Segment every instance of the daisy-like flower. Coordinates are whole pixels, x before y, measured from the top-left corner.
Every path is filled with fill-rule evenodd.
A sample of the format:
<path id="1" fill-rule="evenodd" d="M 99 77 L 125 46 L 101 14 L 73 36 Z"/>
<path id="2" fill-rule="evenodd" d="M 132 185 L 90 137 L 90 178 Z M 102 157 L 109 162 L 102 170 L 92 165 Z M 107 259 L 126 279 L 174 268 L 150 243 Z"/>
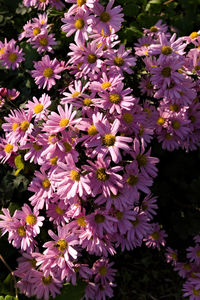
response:
<path id="1" fill-rule="evenodd" d="M 45 219 L 43 216 L 39 216 L 39 212 L 36 208 L 32 211 L 30 207 L 26 204 L 24 204 L 22 208 L 22 211 L 18 210 L 17 210 L 15 215 L 17 219 L 23 220 L 26 224 L 26 229 L 27 229 L 33 232 L 33 235 L 34 237 L 40 233 L 40 227 L 42 227 L 43 223 L 41 222 Z"/>
<path id="2" fill-rule="evenodd" d="M 165 237 L 166 239 L 167 235 L 164 230 L 161 230 L 160 225 L 157 223 L 153 224 L 151 224 L 152 226 L 151 232 L 148 238 L 144 239 L 144 241 L 147 247 L 158 248 L 156 249 L 160 250 L 160 245 L 165 246 L 166 240 L 165 242 Z"/>
<path id="3" fill-rule="evenodd" d="M 16 221 L 15 215 L 16 213 L 16 211 L 12 217 L 10 214 L 10 213 L 9 209 L 5 208 L 2 208 L 2 213 L 0 215 L 0 221 L 1 235 L 2 237 L 5 233 L 9 232 L 9 233 L 13 231 L 15 228 L 15 222 L 13 221 Z"/>
<path id="4" fill-rule="evenodd" d="M 23 54 L 22 49 L 19 48 L 19 46 L 16 46 L 16 41 L 13 39 L 8 42 L 6 40 L 3 49 L 4 49 L 3 54 L 1 57 L 1 64 L 5 66 L 7 68 L 12 68 L 14 71 L 14 69 L 19 67 L 20 63 L 25 60 L 23 56 L 24 56 L 24 52 Z"/>
<path id="5" fill-rule="evenodd" d="M 61 280 L 56 279 L 52 273 L 48 276 L 45 276 L 44 273 L 38 270 L 32 270 L 29 277 L 29 282 L 32 284 L 31 289 L 32 296 L 36 295 L 37 299 L 41 299 L 48 300 L 50 296 L 51 295 L 54 299 L 58 293 L 59 294 L 60 294 L 60 290 L 63 284 Z"/>
<path id="6" fill-rule="evenodd" d="M 159 36 L 159 44 L 152 44 L 148 49 L 148 54 L 151 55 L 156 55 L 160 54 L 158 61 L 159 64 L 163 62 L 161 61 L 167 56 L 177 56 L 178 53 L 180 56 L 180 57 L 184 55 L 184 50 L 187 45 L 185 42 L 183 45 L 183 38 L 179 38 L 178 40 L 174 40 L 176 39 L 176 33 L 174 33 L 170 39 L 169 41 L 164 33 L 160 33 Z"/>
<path id="7" fill-rule="evenodd" d="M 40 172 L 36 170 L 34 174 L 35 176 L 30 184 L 28 188 L 28 190 L 33 192 L 35 193 L 29 200 L 34 207 L 35 205 L 35 209 L 41 209 L 44 207 L 45 201 L 47 208 L 51 197 L 53 196 L 53 190 L 52 185 L 43 167 L 41 167 Z"/>
<path id="8" fill-rule="evenodd" d="M 74 39 L 76 43 L 80 43 L 84 44 L 88 39 L 88 32 L 89 12 L 80 11 L 80 12 L 75 15 L 76 16 L 72 15 L 69 16 L 69 13 L 65 13 L 64 16 L 65 17 L 60 20 L 66 25 L 62 25 L 61 28 L 63 32 L 65 32 L 67 37 L 71 36 L 74 32 L 75 34 L 75 35 Z"/>
<path id="9" fill-rule="evenodd" d="M 155 157 L 151 157 L 150 155 L 151 149 L 149 149 L 145 154 L 145 151 L 144 142 L 141 143 L 141 150 L 140 148 L 140 144 L 139 140 L 135 138 L 134 140 L 133 147 L 134 151 L 131 151 L 130 154 L 137 162 L 138 166 L 141 171 L 142 174 L 148 178 L 149 176 L 153 177 L 153 178 L 157 176 L 158 169 L 156 168 L 155 163 L 156 165 L 159 161 L 159 159 Z"/>
<path id="10" fill-rule="evenodd" d="M 57 188 L 57 193 L 64 199 L 69 199 L 73 197 L 78 194 L 81 198 L 84 194 L 89 194 L 91 193 L 91 189 L 89 185 L 89 179 L 84 176 L 81 174 L 81 170 L 76 167 L 72 158 L 70 156 L 66 158 L 66 163 L 60 162 L 58 162 L 58 167 L 53 173 L 52 177 L 55 182 L 55 184 Z"/>
<path id="11" fill-rule="evenodd" d="M 116 163 L 118 163 L 122 158 L 119 150 L 120 148 L 124 150 L 128 150 L 131 148 L 126 144 L 132 142 L 132 138 L 128 137 L 120 136 L 116 136 L 120 126 L 120 122 L 117 118 L 113 123 L 112 125 L 107 121 L 109 120 L 105 120 L 105 122 L 98 122 L 98 120 L 94 123 L 95 128 L 99 134 L 98 135 L 95 140 L 92 140 L 86 143 L 85 142 L 86 147 L 97 147 L 93 150 L 92 154 L 93 156 L 100 155 L 106 156 L 106 154 L 110 153 L 112 160 Z"/>
<path id="12" fill-rule="evenodd" d="M 17 152 L 18 148 L 19 147 L 15 144 L 12 144 L 8 143 L 7 139 L 4 139 L 0 137 L 0 159 L 1 163 L 5 163 L 12 155 L 12 154 Z"/>
<path id="13" fill-rule="evenodd" d="M 200 285 L 197 289 L 196 283 L 193 278 L 189 278 L 183 285 L 183 290 L 184 294 L 183 295 L 184 297 L 188 297 L 189 295 L 189 299 L 192 300 L 199 300 L 200 298 Z M 199 281 L 199 276 L 198 279 Z"/>
<path id="14" fill-rule="evenodd" d="M 53 240 L 53 241 L 46 242 L 43 246 L 43 247 L 48 248 L 43 253 L 48 255 L 49 250 L 50 251 L 55 251 L 55 254 L 62 254 L 66 262 L 72 259 L 76 260 L 78 253 L 74 248 L 73 246 L 77 245 L 78 243 L 78 241 L 75 235 L 71 234 L 70 235 L 66 226 L 62 227 L 58 226 L 57 228 L 58 234 L 57 236 L 52 230 L 47 231 L 49 232 L 48 233 Z"/>
<path id="15" fill-rule="evenodd" d="M 89 165 L 84 165 L 83 168 L 89 172 L 88 177 L 90 181 L 91 186 L 93 187 L 92 192 L 94 196 L 102 192 L 105 197 L 112 195 L 110 194 L 112 193 L 113 195 L 117 195 L 118 191 L 118 189 L 123 187 L 122 182 L 122 176 L 116 173 L 123 169 L 123 167 L 117 166 L 110 168 L 109 167 L 110 163 L 110 159 L 108 157 L 103 159 L 99 156 L 96 161 L 94 163 L 88 160 Z"/>
<path id="16" fill-rule="evenodd" d="M 167 25 L 166 24 L 162 24 L 162 20 L 158 20 L 158 22 L 154 25 L 152 26 L 148 29 L 144 28 L 144 34 L 148 36 L 154 37 L 158 37 L 160 33 L 165 33 L 168 37 L 169 35 L 170 34 L 166 33 L 168 29 Z"/>
<path id="17" fill-rule="evenodd" d="M 19 142 L 21 146 L 25 145 L 27 141 L 27 137 L 32 131 L 34 126 L 31 123 L 32 116 L 32 112 L 26 112 L 22 109 L 12 110 L 11 112 L 8 116 L 4 118 L 6 122 L 2 124 L 2 127 L 5 132 L 7 132 L 7 141 L 13 145 Z"/>
<path id="18" fill-rule="evenodd" d="M 96 103 L 105 110 L 108 110 L 111 115 L 115 111 L 119 114 L 121 114 L 123 108 L 125 110 L 130 110 L 134 104 L 135 103 L 135 99 L 133 96 L 129 95 L 132 91 L 132 89 L 128 88 L 127 88 L 123 90 L 124 86 L 122 82 L 112 89 L 113 90 L 107 91 L 107 90 L 99 92 L 99 96 L 101 97 L 97 100 L 100 100 Z"/>
<path id="19" fill-rule="evenodd" d="M 156 215 L 156 211 L 154 210 L 158 209 L 158 207 L 156 203 L 157 201 L 157 197 L 154 196 L 154 197 L 150 194 L 148 194 L 144 199 L 142 202 L 141 207 L 142 211 L 146 213 L 144 214 L 147 214 L 148 218 L 151 219 L 153 218 L 153 215 Z"/>
<path id="20" fill-rule="evenodd" d="M 195 245 L 195 247 L 189 247 L 187 250 L 188 254 L 187 252 L 187 257 L 192 263 L 193 261 L 198 265 L 200 265 L 200 245 L 196 244 L 198 245 Z"/>
<path id="21" fill-rule="evenodd" d="M 33 45 L 33 49 L 34 47 L 37 51 L 37 52 L 41 54 L 42 52 L 46 51 L 52 53 L 54 52 L 52 48 L 52 46 L 57 45 L 57 43 L 54 37 L 54 34 L 48 34 L 48 32 L 46 31 L 39 34 L 38 34 L 34 40 L 32 40 L 31 44 Z"/>
<path id="22" fill-rule="evenodd" d="M 124 45 L 120 45 L 119 49 L 111 51 L 111 50 L 106 53 L 106 58 L 108 58 L 105 62 L 106 65 L 110 66 L 111 69 L 109 69 L 115 73 L 126 72 L 129 74 L 133 74 L 133 70 L 129 67 L 131 67 L 135 66 L 136 62 L 136 58 L 131 55 L 129 55 L 131 51 L 132 50 L 125 50 L 125 46 Z"/>
<path id="23" fill-rule="evenodd" d="M 92 11 L 97 15 L 93 18 L 92 27 L 92 28 L 98 30 L 99 33 L 103 32 L 104 35 L 110 35 L 111 31 L 111 28 L 116 32 L 120 30 L 123 19 L 124 14 L 120 12 L 122 11 L 122 6 L 117 6 L 113 8 L 112 7 L 114 3 L 114 0 L 110 0 L 106 7 L 107 8 L 105 8 L 97 2 Z"/>
<path id="24" fill-rule="evenodd" d="M 79 99 L 79 97 L 84 97 L 82 96 L 88 97 L 87 94 L 84 93 L 87 88 L 88 88 L 89 84 L 89 82 L 82 86 L 81 80 L 74 80 L 73 84 L 70 84 L 68 87 L 69 92 L 64 92 L 63 95 L 66 96 L 61 99 L 61 104 L 70 103 L 76 102 L 77 99 Z"/>
<path id="25" fill-rule="evenodd" d="M 46 94 L 44 93 L 39 99 L 39 100 L 35 97 L 33 97 L 33 101 L 30 101 L 30 99 L 26 105 L 26 108 L 33 112 L 33 117 L 35 117 L 35 119 L 36 121 L 44 119 L 46 119 L 46 115 L 48 114 L 49 110 L 46 109 L 51 105 L 51 101 L 50 97 Z"/>
<path id="26" fill-rule="evenodd" d="M 99 258 L 93 265 L 93 272 L 95 276 L 94 279 L 95 282 L 101 282 L 101 284 L 106 284 L 106 283 L 114 281 L 114 278 L 115 274 L 117 271 L 116 269 L 110 268 L 112 267 L 114 263 L 109 263 L 109 259 L 103 258 Z"/>
<path id="27" fill-rule="evenodd" d="M 69 222 L 69 218 L 68 213 L 69 205 L 67 205 L 62 201 L 57 202 L 59 203 L 50 203 L 47 212 L 46 212 L 50 222 L 53 222 L 56 226 L 60 225 L 64 226 L 65 224 Z"/>
<path id="28" fill-rule="evenodd" d="M 47 90 L 49 90 L 53 87 L 52 86 L 56 84 L 55 79 L 59 79 L 62 77 L 61 76 L 57 74 L 63 71 L 63 67 L 60 65 L 59 61 L 55 58 L 51 61 L 49 56 L 48 55 L 44 55 L 46 56 L 42 57 L 42 60 L 37 62 L 34 62 L 34 66 L 35 70 L 32 70 L 31 73 L 34 79 L 35 79 L 35 83 L 40 87 L 38 88 L 43 88 L 47 87 Z"/>
<path id="29" fill-rule="evenodd" d="M 120 74 L 111 75 L 106 73 L 107 72 L 102 72 L 101 77 L 98 81 L 92 81 L 90 85 L 90 89 L 93 91 L 101 91 L 108 90 L 110 91 L 116 87 L 117 87 L 120 82 L 122 82 L 122 81 L 124 77 Z"/>
<path id="30" fill-rule="evenodd" d="M 139 190 L 147 194 L 151 193 L 148 187 L 152 185 L 153 181 L 151 177 L 150 176 L 146 177 L 140 172 L 139 171 L 137 164 L 134 160 L 132 163 L 128 164 L 127 164 L 125 168 L 126 172 L 124 176 L 124 182 L 126 186 L 127 192 L 132 193 L 133 197 L 138 198 L 138 194 Z"/>
<path id="31" fill-rule="evenodd" d="M 48 119 L 45 125 L 44 126 L 43 130 L 51 133 L 52 134 L 66 130 L 66 128 L 70 127 L 74 127 L 72 126 L 75 125 L 82 119 L 75 119 L 77 112 L 75 111 L 72 112 L 73 107 L 74 106 L 65 104 L 64 109 L 63 109 L 61 105 L 58 105 L 57 109 L 58 109 L 59 114 L 52 112 L 48 117 Z"/>

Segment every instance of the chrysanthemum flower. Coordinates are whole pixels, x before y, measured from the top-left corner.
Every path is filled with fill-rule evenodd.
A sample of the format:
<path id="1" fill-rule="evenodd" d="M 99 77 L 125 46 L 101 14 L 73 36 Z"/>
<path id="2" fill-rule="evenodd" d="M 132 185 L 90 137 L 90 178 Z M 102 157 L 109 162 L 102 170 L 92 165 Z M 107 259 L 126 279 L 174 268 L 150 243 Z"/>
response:
<path id="1" fill-rule="evenodd" d="M 34 66 L 35 70 L 32 70 L 31 73 L 33 77 L 34 79 L 35 77 L 35 83 L 40 87 L 38 88 L 43 88 L 47 87 L 47 90 L 49 90 L 53 87 L 52 86 L 56 84 L 55 79 L 59 79 L 62 77 L 61 76 L 57 74 L 63 71 L 63 68 L 60 64 L 56 58 L 55 58 L 51 61 L 49 56 L 48 55 L 44 55 L 46 56 L 42 57 L 42 60 L 37 62 L 34 62 Z"/>
<path id="2" fill-rule="evenodd" d="M 66 130 L 66 128 L 71 127 L 79 122 L 82 119 L 75 119 L 75 117 L 77 113 L 76 111 L 72 111 L 74 106 L 65 104 L 64 109 L 63 109 L 61 105 L 58 105 L 57 109 L 58 109 L 59 114 L 52 112 L 48 117 L 48 119 L 43 129 L 44 130 L 51 133 L 52 134 Z"/>
<path id="3" fill-rule="evenodd" d="M 33 117 L 35 117 L 35 121 L 42 120 L 42 119 L 45 120 L 46 118 L 47 113 L 48 115 L 49 110 L 46 109 L 51 105 L 51 101 L 50 97 L 46 94 L 44 93 L 39 99 L 39 100 L 35 97 L 33 97 L 33 101 L 30 101 L 30 99 L 26 105 L 26 108 L 33 112 Z"/>
<path id="4" fill-rule="evenodd" d="M 5 66 L 7 68 L 12 68 L 14 71 L 14 69 L 19 67 L 20 63 L 25 60 L 23 56 L 24 56 L 24 52 L 23 54 L 22 49 L 19 48 L 19 46 L 14 46 L 16 45 L 16 41 L 13 39 L 8 42 L 6 40 L 3 49 L 3 55 L 1 55 L 1 64 Z M 1 51 L 2 53 L 2 48 Z"/>
<path id="5" fill-rule="evenodd" d="M 110 28 L 113 28 L 115 32 L 119 31 L 122 21 L 123 23 L 123 18 L 124 14 L 120 12 L 122 11 L 122 6 L 117 6 L 113 8 L 112 7 L 114 3 L 114 0 L 110 0 L 105 9 L 104 8 L 103 6 L 98 3 L 94 6 L 93 11 L 94 12 L 96 16 L 93 20 L 92 27 L 93 29 L 97 29 L 99 33 L 103 32 L 106 35 L 110 35 Z"/>

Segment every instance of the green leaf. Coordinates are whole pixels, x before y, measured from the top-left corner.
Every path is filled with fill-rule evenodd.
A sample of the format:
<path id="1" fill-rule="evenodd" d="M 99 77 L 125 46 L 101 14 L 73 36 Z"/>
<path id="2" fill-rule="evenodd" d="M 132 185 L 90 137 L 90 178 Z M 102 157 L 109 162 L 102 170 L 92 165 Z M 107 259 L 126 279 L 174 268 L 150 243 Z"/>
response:
<path id="1" fill-rule="evenodd" d="M 16 177 L 22 169 L 23 170 L 25 166 L 23 160 L 22 161 L 22 157 L 23 156 L 19 155 L 15 157 L 14 161 L 17 168 L 17 172 L 16 170 L 15 175 Z"/>
<path id="2" fill-rule="evenodd" d="M 67 283 L 67 285 L 65 285 L 61 291 L 61 294 L 56 296 L 55 300 L 79 300 L 83 297 L 85 293 L 85 289 L 86 285 L 84 282 L 79 282 L 74 286 L 71 284 Z"/>

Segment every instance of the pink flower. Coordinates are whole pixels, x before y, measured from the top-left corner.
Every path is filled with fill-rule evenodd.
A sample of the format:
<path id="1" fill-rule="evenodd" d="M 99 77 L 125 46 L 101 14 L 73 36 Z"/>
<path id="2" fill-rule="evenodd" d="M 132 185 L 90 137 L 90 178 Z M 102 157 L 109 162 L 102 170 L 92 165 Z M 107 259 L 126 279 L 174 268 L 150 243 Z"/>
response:
<path id="1" fill-rule="evenodd" d="M 61 73 L 59 72 L 63 71 L 63 67 L 60 66 L 60 64 L 56 58 L 55 58 L 51 61 L 49 56 L 48 55 L 44 55 L 46 56 L 42 57 L 42 60 L 37 62 L 34 62 L 34 68 L 37 70 L 32 70 L 31 73 L 33 77 L 34 79 L 35 77 L 35 83 L 40 87 L 38 88 L 43 88 L 47 87 L 47 90 L 49 90 L 53 87 L 52 86 L 56 84 L 55 79 L 59 79 L 62 77 L 57 73 Z"/>
<path id="2" fill-rule="evenodd" d="M 1 57 L 1 64 L 5 66 L 7 68 L 12 68 L 14 71 L 14 69 L 19 67 L 20 63 L 25 60 L 23 56 L 24 56 L 24 54 L 21 49 L 17 45 L 15 48 L 16 41 L 13 39 L 7 43 L 7 40 L 5 40 L 5 43 L 3 49 L 3 53 L 0 57 Z M 2 53 L 2 50 L 1 51 Z"/>
<path id="3" fill-rule="evenodd" d="M 51 101 L 50 97 L 46 94 L 44 93 L 39 99 L 39 100 L 35 97 L 33 97 L 33 101 L 30 101 L 30 99 L 26 105 L 26 108 L 33 112 L 33 116 L 37 122 L 39 120 L 45 119 L 46 116 L 49 111 L 49 110 L 46 109 L 51 105 Z"/>
<path id="4" fill-rule="evenodd" d="M 110 159 L 107 157 L 103 159 L 99 157 L 96 159 L 98 160 L 93 163 L 92 161 L 86 161 L 91 165 L 83 165 L 84 169 L 91 173 L 87 176 L 90 181 L 90 185 L 93 187 L 92 190 L 92 194 L 95 196 L 100 193 L 102 193 L 106 197 L 112 195 L 110 194 L 117 195 L 118 191 L 118 189 L 123 187 L 122 182 L 122 176 L 116 173 L 123 169 L 123 168 L 119 166 L 114 166 L 116 167 L 109 168 L 110 163 Z"/>
<path id="5" fill-rule="evenodd" d="M 117 6 L 113 8 L 112 7 L 114 3 L 114 0 L 110 0 L 106 7 L 106 9 L 104 9 L 104 7 L 98 3 L 94 6 L 93 11 L 94 12 L 96 16 L 93 20 L 92 27 L 93 29 L 97 29 L 99 33 L 103 32 L 104 35 L 110 35 L 111 29 L 112 28 L 116 32 L 120 30 L 121 24 L 123 20 L 123 16 L 125 16 L 121 13 L 122 9 L 121 6 Z"/>
<path id="6" fill-rule="evenodd" d="M 132 142 L 132 138 L 128 137 L 120 136 L 116 136 L 117 133 L 120 126 L 120 121 L 116 118 L 112 125 L 106 119 L 104 122 L 100 122 L 96 121 L 94 125 L 96 129 L 99 133 L 95 140 L 91 140 L 90 142 L 86 143 L 85 142 L 86 147 L 97 147 L 92 151 L 93 156 L 99 155 L 103 155 L 104 158 L 109 152 L 113 160 L 116 164 L 117 163 L 122 159 L 121 155 L 119 151 L 120 148 L 124 150 L 129 150 L 130 148 L 127 144 L 127 143 Z"/>
<path id="7" fill-rule="evenodd" d="M 59 114 L 52 112 L 48 117 L 48 119 L 43 129 L 48 132 L 52 133 L 52 134 L 66 130 L 66 128 L 71 127 L 76 124 L 81 120 L 79 119 L 75 119 L 77 112 L 75 111 L 72 112 L 73 107 L 74 106 L 65 104 L 64 109 L 63 109 L 61 105 L 58 105 L 57 109 L 58 109 Z"/>

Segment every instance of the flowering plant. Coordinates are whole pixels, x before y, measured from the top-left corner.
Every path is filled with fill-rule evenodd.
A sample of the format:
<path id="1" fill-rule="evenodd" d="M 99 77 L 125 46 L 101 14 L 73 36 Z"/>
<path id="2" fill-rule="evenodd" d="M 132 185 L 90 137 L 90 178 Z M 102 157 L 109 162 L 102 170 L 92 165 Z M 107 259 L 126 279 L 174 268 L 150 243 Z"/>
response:
<path id="1" fill-rule="evenodd" d="M 188 152 L 196 150 L 200 146 L 199 64 L 199 33 L 194 32 L 188 36 L 179 37 L 169 32 L 168 27 L 159 20 L 152 27 L 143 29 L 143 35 L 133 46 L 134 53 L 121 44 L 118 34 L 124 20 L 123 8 L 110 0 L 105 6 L 96 0 L 54 0 L 38 1 L 23 0 L 24 7 L 34 7 L 35 16 L 27 21 L 18 37 L 18 41 L 5 39 L 0 42 L 0 64 L 7 71 L 16 71 L 26 63 L 25 51 L 16 43 L 35 49 L 36 58 L 27 72 L 34 84 L 34 93 L 30 94 L 26 102 L 11 109 L 22 95 L 17 89 L 0 88 L 0 104 L 3 117 L 0 141 L 0 161 L 14 169 L 14 177 L 24 173 L 28 179 L 27 188 L 29 193 L 23 204 L 12 212 L 7 208 L 3 208 L 0 217 L 1 236 L 8 234 L 8 242 L 19 251 L 18 265 L 13 273 L 16 290 L 28 297 L 47 300 L 51 297 L 59 297 L 62 287 L 68 283 L 75 285 L 81 281 L 85 284 L 83 299 L 103 299 L 114 297 L 113 289 L 116 285 L 115 280 L 116 270 L 110 260 L 121 251 L 129 251 L 144 245 L 159 250 L 166 245 L 167 234 L 160 224 L 154 218 L 157 213 L 157 197 L 152 194 L 151 188 L 157 175 L 159 159 L 152 154 L 152 145 L 156 140 L 161 148 L 170 152 L 179 149 Z M 200 288 L 198 280 L 199 250 L 199 240 L 196 236 L 196 246 L 188 249 L 188 257 L 195 269 L 195 280 L 189 278 L 184 287 L 184 295 L 196 300 L 200 298 Z M 70 38 L 69 48 L 59 48 L 59 41 L 53 32 L 50 7 L 61 13 L 60 21 L 63 40 Z M 127 79 L 131 74 L 136 78 L 138 85 L 136 92 L 127 83 Z M 176 261 L 175 253 L 168 247 L 167 252 L 167 261 Z"/>

